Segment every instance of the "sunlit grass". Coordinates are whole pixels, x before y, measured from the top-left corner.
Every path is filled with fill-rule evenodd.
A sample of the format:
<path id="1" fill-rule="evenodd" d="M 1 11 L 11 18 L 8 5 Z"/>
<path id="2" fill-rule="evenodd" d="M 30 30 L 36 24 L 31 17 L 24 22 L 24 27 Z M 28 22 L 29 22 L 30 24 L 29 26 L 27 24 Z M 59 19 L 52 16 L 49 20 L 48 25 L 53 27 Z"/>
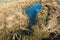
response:
<path id="1" fill-rule="evenodd" d="M 9 12 L 9 10 L 7 11 L 7 10 L 0 9 L 4 11 L 0 11 L 0 16 L 4 16 L 0 18 L 0 21 L 2 21 L 3 24 L 1 25 L 0 26 L 4 27 L 2 29 L 0 28 L 0 40 L 41 40 L 43 38 L 49 37 L 49 34 L 50 34 L 49 30 L 47 30 L 45 28 L 46 27 L 46 17 L 48 13 L 48 9 L 44 5 L 43 8 L 37 13 L 37 16 L 36 16 L 36 23 L 33 26 L 31 26 L 31 29 L 29 29 L 27 27 L 30 27 L 28 26 L 28 22 L 29 20 L 28 20 L 28 16 L 25 15 L 25 14 L 22 13 L 21 15 L 20 12 L 16 11 L 16 9 L 14 9 L 14 12 Z M 13 24 L 11 23 L 8 25 L 8 24 L 10 21 L 7 20 L 7 19 L 4 18 L 7 18 L 8 17 L 8 19 L 11 17 L 9 15 L 13 16 L 15 19 L 12 18 L 12 21 L 11 22 L 13 22 L 14 25 L 10 26 L 10 24 Z M 27 33 L 26 36 L 23 31 L 25 31 Z M 19 15 L 16 14 L 17 12 L 19 13 Z M 30 6 L 27 6 L 26 8 Z M 13 13 L 15 13 L 14 15 Z M 5 15 L 7 15 L 7 17 Z M 17 18 L 18 20 L 16 20 Z M 20 8 L 20 7 L 17 7 Z M 21 10 L 21 9 L 18 9 Z M 5 13 L 7 13 L 5 14 Z M 3 2 L 2 2 L 3 3 Z M 13 8 L 14 8 L 14 7 Z M 16 11 L 16 12 L 15 12 Z M 9 13 L 9 14 L 8 13 Z M 8 15 L 7 14 L 8 14 Z M 13 14 L 13 15 L 12 14 Z M 14 16 L 15 15 L 15 16 Z M 9 17 L 8 16 L 9 16 Z M 1 20 L 2 19 L 2 20 Z M 3 19 L 4 19 L 4 20 Z M 18 23 L 17 22 L 18 22 Z M 3 26 L 2 26 L 3 25 Z M 9 27 L 8 27 L 9 26 Z M 31 30 L 32 29 L 32 30 Z"/>

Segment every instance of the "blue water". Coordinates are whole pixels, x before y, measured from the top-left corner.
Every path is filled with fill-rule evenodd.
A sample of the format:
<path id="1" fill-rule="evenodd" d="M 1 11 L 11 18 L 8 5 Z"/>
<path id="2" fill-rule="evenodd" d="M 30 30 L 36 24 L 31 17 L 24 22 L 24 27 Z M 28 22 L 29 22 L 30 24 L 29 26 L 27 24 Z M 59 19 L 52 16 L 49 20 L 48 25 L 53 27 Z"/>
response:
<path id="1" fill-rule="evenodd" d="M 42 5 L 39 3 L 37 3 L 25 9 L 25 15 L 26 13 L 29 18 L 29 26 L 31 26 L 35 24 L 36 20 L 36 15 L 38 12 L 39 11 L 42 9 Z"/>

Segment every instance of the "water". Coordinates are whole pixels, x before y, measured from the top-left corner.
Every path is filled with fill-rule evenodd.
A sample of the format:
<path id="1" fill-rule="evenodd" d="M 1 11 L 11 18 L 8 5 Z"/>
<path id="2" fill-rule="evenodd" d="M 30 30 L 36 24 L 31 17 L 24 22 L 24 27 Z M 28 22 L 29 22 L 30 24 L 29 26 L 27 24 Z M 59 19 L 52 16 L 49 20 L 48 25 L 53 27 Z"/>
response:
<path id="1" fill-rule="evenodd" d="M 31 26 L 35 24 L 36 20 L 36 15 L 38 12 L 39 11 L 42 9 L 42 5 L 39 3 L 37 3 L 25 9 L 25 12 L 29 18 L 29 26 Z"/>

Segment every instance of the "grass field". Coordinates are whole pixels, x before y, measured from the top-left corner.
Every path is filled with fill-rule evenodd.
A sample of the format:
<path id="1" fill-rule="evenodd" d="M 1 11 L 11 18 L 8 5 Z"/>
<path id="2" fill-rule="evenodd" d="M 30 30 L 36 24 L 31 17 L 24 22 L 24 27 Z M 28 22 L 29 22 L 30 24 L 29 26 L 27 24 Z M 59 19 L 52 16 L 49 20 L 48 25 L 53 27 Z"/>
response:
<path id="1" fill-rule="evenodd" d="M 26 2 L 23 0 L 20 0 L 25 2 L 24 4 L 22 3 L 24 5 L 20 5 L 20 2 L 17 1 L 21 1 L 19 0 L 0 0 L 0 40 L 60 40 L 60 39 L 58 39 L 60 36 L 59 37 L 60 33 L 60 5 L 54 0 L 43 0 L 45 1 L 41 0 L 37 0 L 39 1 L 35 0 L 35 1 L 33 0 L 33 2 L 32 1 L 28 1 L 28 0 Z M 31 6 L 35 3 L 38 2 L 42 5 L 43 8 L 37 13 L 36 18 L 36 23 L 32 26 L 31 27 L 28 25 L 29 19 L 27 15 L 25 14 L 24 13 L 25 8 L 26 8 Z"/>

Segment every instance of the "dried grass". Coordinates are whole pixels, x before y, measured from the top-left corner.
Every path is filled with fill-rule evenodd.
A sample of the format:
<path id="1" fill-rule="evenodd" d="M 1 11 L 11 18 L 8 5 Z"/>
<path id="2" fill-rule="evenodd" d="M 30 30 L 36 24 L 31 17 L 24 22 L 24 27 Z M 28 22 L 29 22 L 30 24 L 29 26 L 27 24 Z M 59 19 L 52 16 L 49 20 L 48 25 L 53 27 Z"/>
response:
<path id="1" fill-rule="evenodd" d="M 22 0 L 22 2 L 26 2 L 24 4 L 20 4 L 20 2 L 12 2 L 12 3 L 7 3 L 7 4 L 0 6 L 0 40 L 39 40 L 45 37 L 49 37 L 49 34 L 51 31 L 56 32 L 57 31 L 57 29 L 55 30 L 56 26 L 58 27 L 58 25 L 57 22 L 56 23 L 55 25 L 53 25 L 55 23 L 55 21 L 57 21 L 57 20 L 52 20 L 53 19 L 59 16 L 59 10 L 58 10 L 58 7 L 59 5 L 56 3 L 55 0 L 50 1 L 50 0 L 45 0 L 43 1 L 43 0 L 37 1 L 37 0 L 35 1 L 33 0 L 33 2 L 32 2 L 28 0 L 26 1 L 24 0 L 24 1 Z M 27 27 L 30 27 L 28 26 L 28 21 L 29 21 L 28 18 L 26 14 L 25 15 L 23 10 L 29 6 L 31 6 L 33 4 L 37 2 L 40 2 L 42 5 L 43 7 L 42 10 L 39 11 L 37 15 L 36 20 L 37 20 L 36 24 L 32 26 L 33 31 L 32 30 L 27 29 Z M 52 20 L 51 22 L 49 23 L 50 20 L 48 21 L 48 24 L 46 25 L 47 22 L 46 22 L 46 18 L 48 13 L 50 13 L 52 15 L 48 16 L 51 20 Z M 21 31 L 26 30 L 28 34 L 28 32 L 31 32 L 31 34 L 30 35 L 24 35 Z M 52 23 L 51 27 L 50 27 L 50 23 Z M 54 21 L 53 23 L 52 23 L 52 21 Z M 26 3 L 28 4 L 26 5 Z M 29 3 L 31 3 L 30 5 Z M 54 28 L 54 31 L 53 31 Z M 51 18 L 53 18 L 51 19 Z M 55 26 L 53 27 L 53 26 Z M 51 28 L 52 27 L 52 29 Z"/>

